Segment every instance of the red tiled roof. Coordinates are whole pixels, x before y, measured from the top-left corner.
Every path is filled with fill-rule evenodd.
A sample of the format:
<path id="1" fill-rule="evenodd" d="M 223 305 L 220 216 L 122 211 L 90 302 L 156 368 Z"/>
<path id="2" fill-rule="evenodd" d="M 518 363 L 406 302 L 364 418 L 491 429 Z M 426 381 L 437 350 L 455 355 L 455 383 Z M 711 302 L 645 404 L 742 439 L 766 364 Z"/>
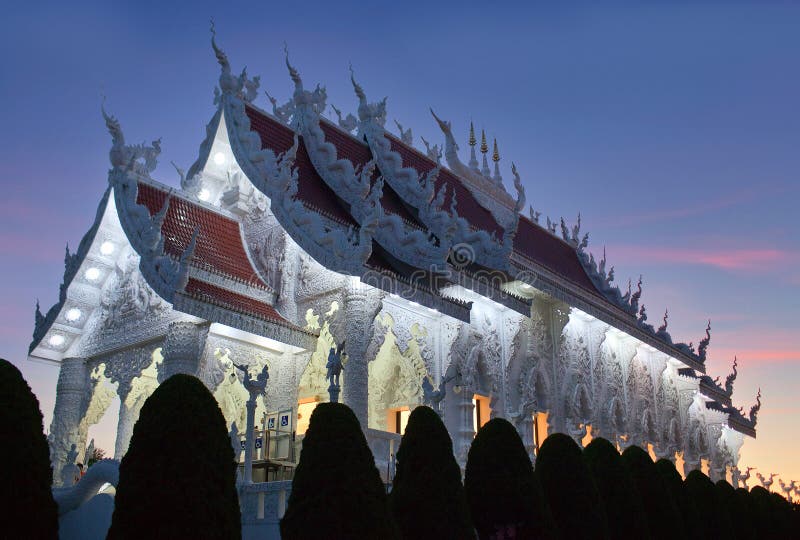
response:
<path id="1" fill-rule="evenodd" d="M 251 265 L 243 244 L 238 222 L 202 206 L 195 204 L 177 196 L 173 196 L 162 226 L 162 235 L 164 239 L 164 249 L 166 253 L 178 258 L 188 246 L 195 228 L 199 227 L 192 265 L 201 268 L 237 279 L 255 287 L 264 288 L 264 284 Z M 161 210 L 168 195 L 166 191 L 150 184 L 139 182 L 137 202 L 146 206 L 153 216 Z"/>
<path id="2" fill-rule="evenodd" d="M 490 233 L 494 232 L 498 238 L 502 238 L 503 229 L 496 221 L 489 210 L 480 205 L 473 194 L 458 177 L 448 170 L 443 168 L 440 172 L 435 187 L 437 191 L 443 184 L 447 185 L 445 207 L 449 208 L 452 193 L 455 189 L 458 214 L 465 219 L 474 227 Z M 403 167 L 411 167 L 417 170 L 420 175 L 426 174 L 436 166 L 435 162 L 426 156 L 409 147 L 387 132 L 387 136 L 390 141 L 392 150 L 400 154 L 402 159 Z"/>
<path id="3" fill-rule="evenodd" d="M 369 147 L 325 121 L 321 121 L 320 126 L 325 135 L 326 140 L 336 146 L 338 157 L 348 159 L 356 166 L 364 166 L 372 157 Z M 407 222 L 420 229 L 425 228 L 408 210 L 400 197 L 388 183 L 384 183 L 383 192 L 381 203 L 386 212 L 397 215 Z M 376 169 L 373 181 L 379 176 L 380 172 Z"/>
<path id="4" fill-rule="evenodd" d="M 583 268 L 574 249 L 521 215 L 514 243 L 514 251 L 567 279 L 586 290 L 602 298 Z M 467 220 L 474 228 L 493 233 L 500 239 L 504 232 L 489 210 L 482 206 L 460 178 L 444 167 L 440 172 L 436 184 L 437 190 L 446 185 L 445 207 L 449 207 L 451 196 L 455 193 L 459 215 Z M 314 169 L 301 142 L 297 158 L 300 175 L 300 188 L 298 194 L 305 202 L 332 213 L 342 212 L 341 219 L 352 218 Z M 280 153 L 290 148 L 293 142 L 293 130 L 248 105 L 247 112 L 251 122 L 251 127 L 259 133 L 263 146 Z M 371 158 L 370 149 L 328 122 L 321 122 L 327 140 L 336 146 L 340 156 L 349 159 L 355 164 L 365 164 Z M 387 133 L 392 150 L 401 155 L 403 167 L 415 168 L 421 176 L 435 167 L 435 162 L 420 152 Z M 404 206 L 394 191 L 391 198 L 385 196 L 382 202 L 387 211 L 393 211 L 394 205 Z M 375 267 L 391 266 L 381 257 L 371 261 Z"/>
<path id="5" fill-rule="evenodd" d="M 295 162 L 298 172 L 298 189 L 297 196 L 300 200 L 330 217 L 347 225 L 357 225 L 357 223 L 341 203 L 333 191 L 319 176 L 309 157 L 304 142 L 300 140 Z M 251 129 L 257 132 L 261 138 L 262 148 L 271 148 L 277 155 L 290 149 L 293 144 L 294 132 L 288 127 L 265 115 L 253 107 L 247 106 L 246 110 L 251 123 Z"/>
<path id="6" fill-rule="evenodd" d="M 190 277 L 185 289 L 186 293 L 201 300 L 235 311 L 240 312 L 263 319 L 279 323 L 291 327 L 296 327 L 286 320 L 270 305 L 266 303 Z"/>
<path id="7" fill-rule="evenodd" d="M 515 251 L 536 262 L 594 294 L 599 293 L 584 270 L 574 249 L 521 215 L 513 247 Z M 476 227 L 490 232 L 494 231 L 498 238 L 502 238 L 503 230 L 494 219 L 491 213 L 478 203 L 474 196 L 458 177 L 446 169 L 442 169 L 436 187 L 439 188 L 444 181 L 448 183 L 448 196 L 445 204 L 449 205 L 451 185 L 456 188 L 457 205 L 458 213 Z M 393 149 L 402 156 L 404 167 L 413 167 L 422 174 L 430 170 L 436 165 L 431 159 L 387 133 Z"/>
<path id="8" fill-rule="evenodd" d="M 574 249 L 525 217 L 521 215 L 513 247 L 515 251 L 540 264 L 558 275 L 562 276 L 593 293 L 599 294 L 583 268 Z"/>

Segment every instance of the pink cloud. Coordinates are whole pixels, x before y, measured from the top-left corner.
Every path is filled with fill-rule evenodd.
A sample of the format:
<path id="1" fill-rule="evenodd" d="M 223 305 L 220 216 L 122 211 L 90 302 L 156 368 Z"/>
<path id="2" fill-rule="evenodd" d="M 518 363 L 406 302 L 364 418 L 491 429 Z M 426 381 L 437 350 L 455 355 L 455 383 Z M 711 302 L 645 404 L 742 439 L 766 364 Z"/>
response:
<path id="1" fill-rule="evenodd" d="M 681 265 L 693 265 L 708 266 L 728 271 L 737 271 L 758 272 L 771 270 L 775 265 L 800 260 L 800 254 L 776 249 L 720 249 L 716 250 L 660 247 L 649 247 L 629 245 L 609 247 L 609 252 L 617 260 L 623 260 L 636 263 L 647 262 L 654 262 Z"/>
<path id="2" fill-rule="evenodd" d="M 743 364 L 780 363 L 786 362 L 793 363 L 800 363 L 800 348 L 771 348 L 767 349 L 759 348 L 741 348 L 743 347 L 729 348 L 713 347 L 713 338 L 711 354 L 716 358 L 732 358 L 736 355 Z"/>
<path id="3" fill-rule="evenodd" d="M 778 184 L 768 185 L 761 184 L 756 188 L 747 188 L 724 194 L 716 199 L 709 199 L 695 204 L 677 208 L 658 210 L 653 210 L 643 213 L 622 215 L 618 214 L 604 218 L 599 218 L 594 222 L 600 225 L 614 227 L 624 227 L 667 220 L 673 220 L 686 217 L 705 214 L 718 210 L 743 204 L 770 195 L 776 195 L 794 191 L 797 187 Z"/>

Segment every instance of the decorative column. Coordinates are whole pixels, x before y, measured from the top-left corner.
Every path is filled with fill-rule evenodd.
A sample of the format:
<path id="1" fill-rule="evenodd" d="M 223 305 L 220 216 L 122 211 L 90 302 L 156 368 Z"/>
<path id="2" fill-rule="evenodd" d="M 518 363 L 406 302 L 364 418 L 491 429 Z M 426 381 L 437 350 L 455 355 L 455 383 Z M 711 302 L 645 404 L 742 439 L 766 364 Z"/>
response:
<path id="1" fill-rule="evenodd" d="M 117 383 L 117 395 L 120 400 L 120 404 L 114 454 L 114 459 L 121 460 L 128 448 L 135 423 L 138 419 L 141 407 L 146 399 L 155 388 L 157 384 L 152 377 L 145 381 L 142 373 L 149 368 L 153 361 L 153 350 L 147 347 L 129 349 L 116 354 L 106 362 L 106 372 L 111 381 Z"/>
<path id="2" fill-rule="evenodd" d="M 741 477 L 740 472 L 737 466 L 733 465 L 730 470 L 731 472 L 731 479 L 730 483 L 735 489 L 740 487 L 740 479 Z"/>
<path id="3" fill-rule="evenodd" d="M 691 471 L 697 470 L 701 470 L 701 458 L 699 457 L 689 456 L 684 458 L 684 470 L 685 476 L 688 476 Z"/>
<path id="4" fill-rule="evenodd" d="M 460 463 L 465 467 L 468 451 L 475 436 L 474 415 L 474 403 L 472 398 L 473 392 L 472 387 L 462 386 L 459 395 L 458 408 L 459 406 L 459 417 L 462 421 L 458 431 L 459 440 L 461 441 L 461 447 L 458 458 Z"/>
<path id="5" fill-rule="evenodd" d="M 346 287 L 344 313 L 346 342 L 344 351 L 347 356 L 347 361 L 344 372 L 343 402 L 353 410 L 363 429 L 368 428 L 368 362 L 373 359 L 367 357 L 367 350 L 374 332 L 374 320 L 382 306 L 382 296 L 380 292 L 359 282 L 356 278 L 348 278 Z"/>
<path id="6" fill-rule="evenodd" d="M 279 293 L 276 300 L 278 311 L 290 321 L 297 322 L 296 284 L 297 284 L 300 262 L 299 248 L 287 233 L 284 233 L 284 247 L 280 263 L 280 276 Z"/>
<path id="7" fill-rule="evenodd" d="M 163 361 L 159 383 L 174 375 L 180 373 L 196 376 L 199 371 L 201 356 L 203 352 L 208 331 L 208 325 L 199 325 L 189 322 L 178 321 L 170 323 L 167 335 L 162 349 Z"/>
<path id="8" fill-rule="evenodd" d="M 527 412 L 524 412 L 521 421 L 518 422 L 518 430 L 522 439 L 526 451 L 533 464 L 535 458 L 536 450 L 534 438 L 534 433 L 535 429 L 534 422 L 534 416 L 535 412 L 531 411 Z"/>
<path id="9" fill-rule="evenodd" d="M 89 388 L 89 381 L 86 365 L 86 360 L 82 358 L 66 358 L 62 360 L 57 385 L 57 394 L 49 436 L 51 464 L 53 468 L 53 481 L 56 486 L 61 486 L 61 471 L 67 460 L 67 455 L 73 445 L 81 447 L 79 427 L 87 405 L 86 395 Z"/>
<path id="10" fill-rule="evenodd" d="M 726 466 L 724 461 L 722 461 L 718 458 L 709 458 L 709 477 L 712 482 L 716 483 L 721 479 L 725 479 Z"/>
<path id="11" fill-rule="evenodd" d="M 114 459 L 121 460 L 128 448 L 132 435 L 133 427 L 138 418 L 138 410 L 135 419 L 132 409 L 126 405 L 131 387 L 131 380 L 120 380 L 118 386 L 117 393 L 120 400 L 120 405 L 118 418 L 117 433 L 115 442 Z"/>
<path id="12" fill-rule="evenodd" d="M 257 398 L 265 393 L 267 382 L 269 378 L 268 366 L 264 365 L 260 374 L 254 380 L 246 366 L 235 365 L 237 368 L 244 372 L 245 376 L 243 384 L 249 394 L 249 398 L 246 404 L 247 415 L 246 420 L 246 435 L 244 463 L 244 483 L 248 484 L 252 484 L 252 468 L 254 448 L 255 413 L 257 406 Z"/>

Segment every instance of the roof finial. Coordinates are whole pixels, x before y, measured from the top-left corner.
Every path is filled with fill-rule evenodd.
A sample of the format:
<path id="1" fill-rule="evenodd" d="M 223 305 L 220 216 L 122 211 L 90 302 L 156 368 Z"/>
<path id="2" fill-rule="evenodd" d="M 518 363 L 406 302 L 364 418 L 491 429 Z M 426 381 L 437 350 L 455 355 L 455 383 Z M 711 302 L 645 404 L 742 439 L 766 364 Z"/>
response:
<path id="1" fill-rule="evenodd" d="M 492 178 L 493 182 L 497 185 L 502 185 L 502 177 L 499 170 L 499 165 L 500 157 L 497 142 L 494 138 L 493 145 L 493 152 L 492 159 L 494 163 L 494 174 Z"/>
<path id="2" fill-rule="evenodd" d="M 698 356 L 701 362 L 704 362 L 706 358 L 707 349 L 710 343 L 711 336 L 710 332 L 711 328 L 711 323 L 709 318 L 706 330 L 706 335 L 700 342 L 698 348 Z"/>
<path id="3" fill-rule="evenodd" d="M 632 294 L 630 298 L 630 304 L 631 310 L 630 312 L 635 315 L 638 310 L 639 303 L 642 293 L 642 284 L 643 282 L 642 275 L 640 275 L 637 285 L 637 291 Z"/>
<path id="4" fill-rule="evenodd" d="M 358 98 L 361 105 L 366 106 L 366 96 L 361 86 L 355 81 L 354 70 L 351 62 L 349 66 L 349 70 L 351 75 L 351 82 L 354 88 L 354 90 Z"/>
<path id="5" fill-rule="evenodd" d="M 665 309 L 665 312 L 663 318 L 663 324 L 658 328 L 657 333 L 661 333 L 666 332 L 666 331 L 668 327 L 668 309 Z"/>
<path id="6" fill-rule="evenodd" d="M 738 358 L 735 356 L 732 368 L 732 373 L 727 376 L 725 383 L 725 389 L 729 396 L 732 395 L 733 390 L 733 386 L 738 374 L 738 369 L 737 371 L 738 363 Z"/>
<path id="7" fill-rule="evenodd" d="M 471 170 L 479 174 L 479 165 L 478 161 L 476 157 L 476 152 L 475 147 L 477 143 L 474 130 L 474 126 L 472 121 L 470 121 L 470 125 L 469 138 L 468 142 L 470 147 L 470 159 L 468 165 Z"/>
<path id="8" fill-rule="evenodd" d="M 752 406 L 749 413 L 749 418 L 754 425 L 757 421 L 757 415 L 760 410 L 761 406 L 761 390 L 759 386 L 756 401 L 756 405 Z"/>
<path id="9" fill-rule="evenodd" d="M 488 165 L 487 156 L 488 150 L 489 150 L 486 138 L 485 132 L 482 128 L 481 133 L 481 141 L 480 150 L 483 156 L 482 160 L 482 164 L 481 173 L 485 178 L 489 179 L 491 173 Z"/>
<path id="10" fill-rule="evenodd" d="M 285 55 L 285 62 L 291 78 L 295 85 L 296 91 L 301 91 L 303 90 L 301 77 L 298 72 L 291 64 L 289 58 L 288 44 L 284 41 L 283 47 Z"/>

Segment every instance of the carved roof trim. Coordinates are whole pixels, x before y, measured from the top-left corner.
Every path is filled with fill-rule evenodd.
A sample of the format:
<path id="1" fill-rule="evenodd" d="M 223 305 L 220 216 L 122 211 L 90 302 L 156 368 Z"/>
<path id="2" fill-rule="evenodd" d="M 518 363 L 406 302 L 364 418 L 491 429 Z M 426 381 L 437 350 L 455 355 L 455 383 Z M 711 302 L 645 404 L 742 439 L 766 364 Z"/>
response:
<path id="1" fill-rule="evenodd" d="M 94 242 L 108 206 L 112 188 L 109 186 L 105 191 L 98 204 L 94 221 L 82 238 L 75 253 L 71 255 L 67 252 L 63 277 L 60 287 L 58 301 L 48 309 L 46 315 L 42 316 L 37 301 L 35 326 L 28 352 L 30 354 L 37 348 L 58 317 L 67 299 L 67 294 L 69 287 L 87 256 Z"/>

